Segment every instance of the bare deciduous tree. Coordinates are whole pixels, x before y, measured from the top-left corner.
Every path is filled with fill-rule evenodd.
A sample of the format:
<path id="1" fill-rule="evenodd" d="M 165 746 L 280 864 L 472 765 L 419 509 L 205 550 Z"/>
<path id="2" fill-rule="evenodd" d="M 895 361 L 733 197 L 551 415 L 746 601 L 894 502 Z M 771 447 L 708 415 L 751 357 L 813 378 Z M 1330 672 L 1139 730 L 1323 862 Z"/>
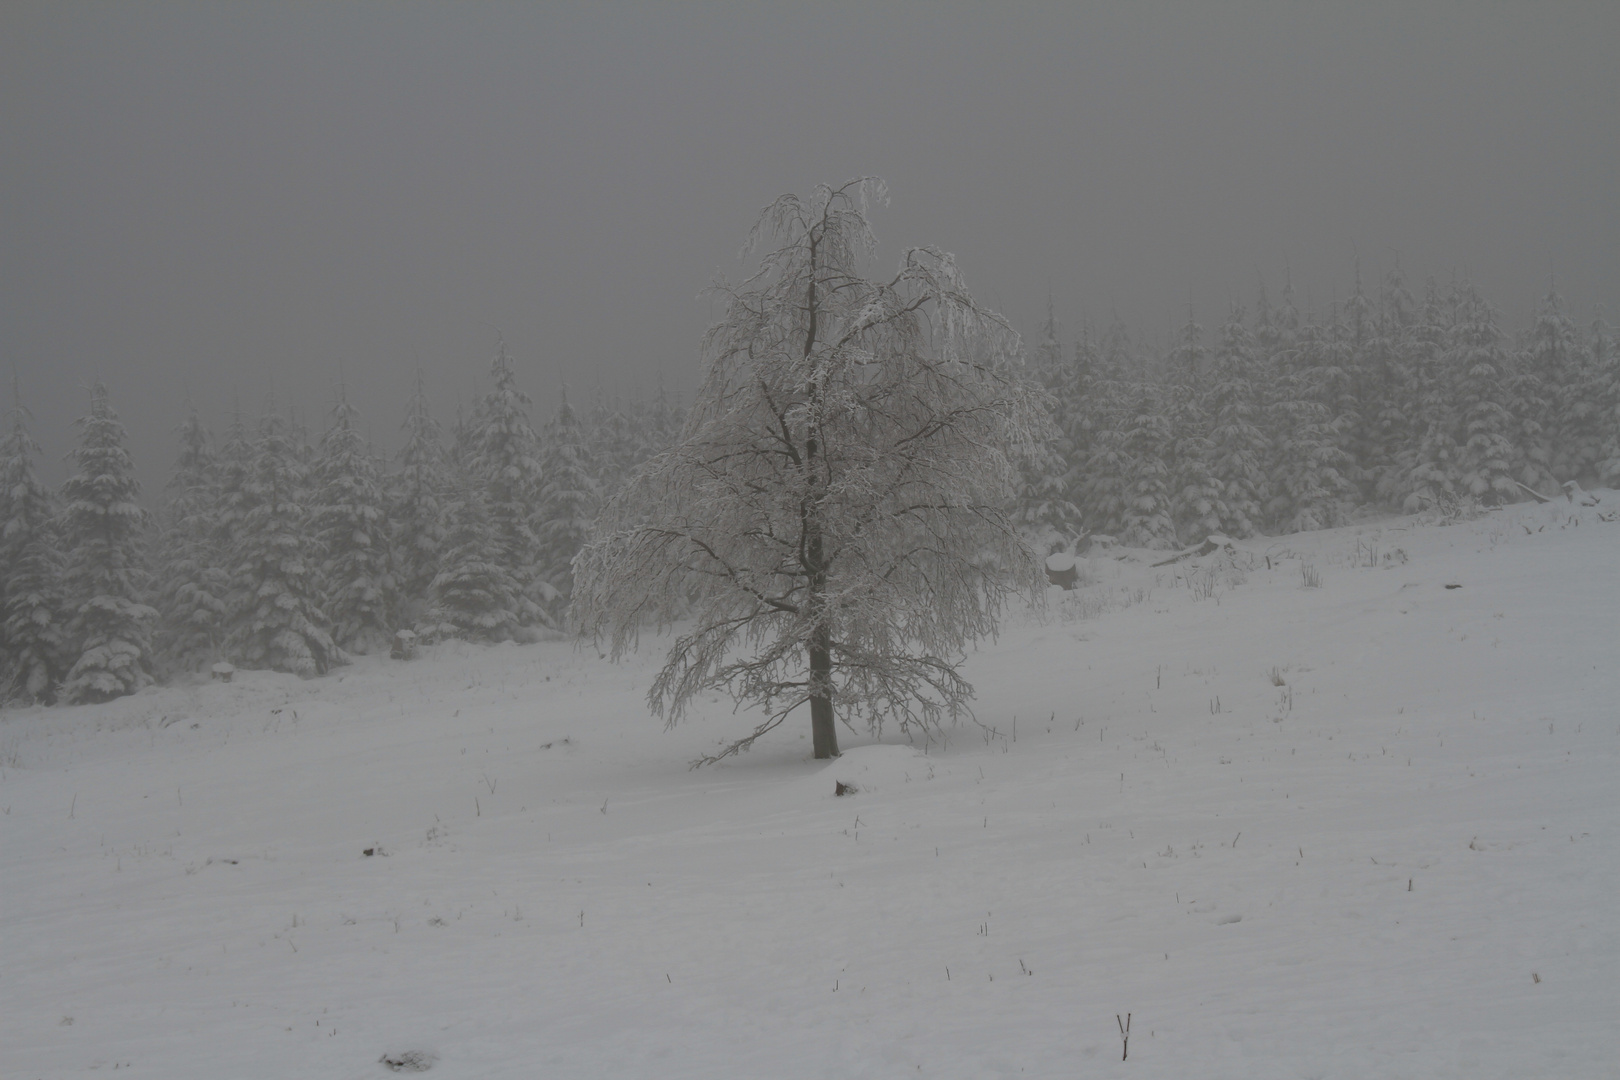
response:
<path id="1" fill-rule="evenodd" d="M 810 707 L 815 757 L 838 756 L 835 716 L 878 732 L 885 719 L 925 732 L 965 707 L 973 688 L 957 673 L 965 645 L 992 632 L 1007 596 L 1035 584 L 1036 561 L 1013 527 L 1010 505 L 1019 457 L 1052 434 L 1041 391 L 1019 376 L 1016 336 L 1000 317 L 973 302 L 950 255 L 927 247 L 907 250 L 893 279 L 876 283 L 861 276 L 876 247 L 866 210 L 885 195 L 880 181 L 865 179 L 773 201 L 753 230 L 744 254 L 777 242 L 741 286 L 721 286 L 728 310 L 704 341 L 707 375 L 677 445 L 649 461 L 604 510 L 594 540 L 575 561 L 575 628 L 610 641 L 615 658 L 634 647 L 643 626 L 682 626 L 649 695 L 649 705 L 672 725 L 699 692 L 722 688 L 741 705 L 763 705 L 768 718 L 705 763 L 747 748 L 803 703 Z"/>

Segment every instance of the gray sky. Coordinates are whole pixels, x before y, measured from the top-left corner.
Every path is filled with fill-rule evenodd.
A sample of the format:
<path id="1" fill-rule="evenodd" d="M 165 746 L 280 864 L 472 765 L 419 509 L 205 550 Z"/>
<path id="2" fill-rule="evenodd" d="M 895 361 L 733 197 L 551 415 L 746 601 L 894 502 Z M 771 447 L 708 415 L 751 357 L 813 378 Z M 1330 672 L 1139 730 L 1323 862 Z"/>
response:
<path id="1" fill-rule="evenodd" d="M 575 397 L 695 383 L 697 342 L 712 313 L 701 291 L 717 272 L 735 273 L 737 250 L 758 209 L 779 193 L 869 173 L 887 179 L 893 203 L 873 216 L 888 268 L 902 245 L 932 243 L 956 253 L 975 292 L 1032 336 L 1051 292 L 1067 329 L 1120 312 L 1140 334 L 1161 334 L 1194 310 L 1212 332 L 1232 298 L 1250 304 L 1262 275 L 1275 290 L 1290 269 L 1302 300 L 1321 308 L 1348 290 L 1356 256 L 1371 283 L 1398 258 L 1415 284 L 1430 274 L 1471 278 L 1517 327 L 1554 275 L 1581 323 L 1620 298 L 1620 4 L 807 4 L 550 4 L 10 3 L 0 5 L 0 364 L 18 371 L 56 480 L 91 379 L 107 380 L 151 494 L 167 475 L 185 395 L 220 429 L 235 394 L 255 416 L 271 392 L 322 426 L 340 368 L 379 443 L 392 450 L 413 370 L 422 364 L 441 420 L 481 390 L 497 328 L 519 359 L 522 383 L 544 406 L 565 379 Z"/>

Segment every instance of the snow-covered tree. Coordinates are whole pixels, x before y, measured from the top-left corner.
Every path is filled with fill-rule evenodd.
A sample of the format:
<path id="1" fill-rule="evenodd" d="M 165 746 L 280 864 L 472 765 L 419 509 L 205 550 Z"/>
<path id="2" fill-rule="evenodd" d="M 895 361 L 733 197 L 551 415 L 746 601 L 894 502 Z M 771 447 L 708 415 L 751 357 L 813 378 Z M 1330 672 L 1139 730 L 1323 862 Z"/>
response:
<path id="1" fill-rule="evenodd" d="M 1035 546 L 1047 550 L 1067 542 L 1080 528 L 1080 510 L 1069 494 L 1074 472 L 1070 456 L 1071 450 L 1067 432 L 1055 421 L 1051 437 L 1038 445 L 1021 461 L 1016 502 L 1016 519 L 1030 537 L 1042 539 Z M 1046 388 L 1048 407 L 1054 421 L 1058 420 L 1059 399 L 1056 394 L 1071 374 L 1059 335 L 1059 327 L 1049 295 L 1041 339 L 1035 348 L 1025 376 Z"/>
<path id="2" fill-rule="evenodd" d="M 325 612 L 330 621 L 332 638 L 339 648 L 363 655 L 387 643 L 392 634 L 396 592 L 389 551 L 384 496 L 376 464 L 358 424 L 358 412 L 347 400 L 346 389 L 340 388 L 330 427 L 322 439 L 315 468 L 316 500 L 311 526 L 322 555 L 321 574 Z"/>
<path id="3" fill-rule="evenodd" d="M 141 536 L 150 523 L 150 513 L 138 502 L 139 486 L 125 445 L 125 432 L 111 406 L 105 386 L 98 382 L 92 387 L 90 413 L 79 420 L 80 444 L 71 455 L 75 469 L 63 486 L 60 538 L 66 552 L 64 589 L 72 615 L 68 634 L 76 659 L 63 681 L 62 696 L 70 702 L 101 701 L 132 693 L 153 682 L 153 656 L 149 638 L 158 613 L 142 601 L 147 582 Z"/>
<path id="4" fill-rule="evenodd" d="M 1612 487 L 1620 487 L 1620 352 L 1607 325 L 1601 319 L 1594 322 L 1588 347 L 1591 375 L 1587 383 L 1592 402 L 1595 469 L 1599 483 Z"/>
<path id="5" fill-rule="evenodd" d="M 1160 403 L 1156 388 L 1143 383 L 1122 429 L 1121 451 L 1124 465 L 1121 481 L 1124 505 L 1119 526 L 1119 538 L 1127 545 L 1150 548 L 1175 546 L 1177 537 L 1172 500 L 1172 477 L 1168 461 L 1174 441 L 1174 433 L 1167 411 Z"/>
<path id="6" fill-rule="evenodd" d="M 218 461 L 196 408 L 192 406 L 177 431 L 181 447 L 167 487 L 169 495 L 157 555 L 157 605 L 161 617 L 158 639 L 159 650 L 168 663 L 188 669 L 218 659 L 226 615 L 229 580 L 225 550 L 219 545 L 221 500 Z"/>
<path id="7" fill-rule="evenodd" d="M 1453 302 L 1443 294 L 1433 279 L 1426 284 L 1424 300 L 1408 338 L 1405 353 L 1416 396 L 1413 424 L 1416 441 L 1410 456 L 1409 492 L 1403 505 L 1409 511 L 1449 504 L 1458 497 L 1461 474 L 1460 420 L 1456 403 L 1456 379 L 1447 364 L 1447 343 L 1451 333 Z"/>
<path id="8" fill-rule="evenodd" d="M 593 472 L 588 441 L 564 389 L 556 412 L 547 422 L 541 436 L 541 485 L 532 527 L 539 542 L 539 568 L 544 581 L 556 592 L 558 608 L 565 606 L 573 588 L 572 560 L 588 539 L 599 504 L 599 490 Z"/>
<path id="9" fill-rule="evenodd" d="M 519 625 L 517 585 L 501 561 L 500 544 L 489 519 L 482 491 L 477 485 L 465 484 L 447 506 L 450 526 L 439 561 L 441 569 L 431 584 L 430 605 L 421 628 L 428 637 L 457 637 L 478 641 L 500 641 L 512 638 Z"/>
<path id="10" fill-rule="evenodd" d="M 519 621 L 525 625 L 546 621 L 543 604 L 555 598 L 555 593 L 544 580 L 540 568 L 540 542 L 533 529 L 533 511 L 539 500 L 543 479 L 538 438 L 530 422 L 531 399 L 517 385 L 514 363 L 501 340 L 491 366 L 494 388 L 480 403 L 471 421 L 468 443 L 469 469 L 483 486 L 488 516 L 503 564 L 519 588 Z"/>
<path id="11" fill-rule="evenodd" d="M 1263 520 L 1263 508 L 1268 498 L 1264 465 L 1269 444 L 1256 422 L 1259 417 L 1258 363 L 1254 341 L 1246 326 L 1241 309 L 1234 309 L 1221 331 L 1222 336 L 1212 362 L 1207 406 L 1212 417 L 1209 438 L 1209 468 L 1211 477 L 1220 484 L 1223 508 L 1219 531 L 1242 539 L 1257 534 Z"/>
<path id="12" fill-rule="evenodd" d="M 1519 496 L 1512 474 L 1516 452 L 1512 436 L 1512 417 L 1505 405 L 1508 358 L 1493 310 L 1474 287 L 1464 287 L 1453 326 L 1446 364 L 1456 377 L 1457 404 L 1462 414 L 1463 431 L 1460 459 L 1460 484 L 1474 498 L 1493 503 L 1515 501 Z"/>
<path id="13" fill-rule="evenodd" d="M 234 557 L 232 620 L 227 646 L 233 659 L 246 666 L 270 668 L 312 677 L 348 660 L 332 640 L 328 618 L 319 603 L 318 563 L 320 551 L 308 532 L 308 513 L 302 501 L 308 474 L 286 420 L 272 409 L 261 419 L 250 472 L 243 483 L 244 507 Z"/>
<path id="14" fill-rule="evenodd" d="M 1389 506 L 1400 507 L 1409 493 L 1418 430 L 1415 420 L 1419 386 L 1409 349 L 1417 304 L 1405 286 L 1404 276 L 1396 269 L 1387 278 L 1366 345 L 1363 369 L 1363 466 L 1373 499 Z"/>
<path id="15" fill-rule="evenodd" d="M 1177 343 L 1165 360 L 1169 382 L 1193 388 L 1201 385 L 1205 373 L 1207 352 L 1203 344 L 1203 327 L 1194 320 L 1192 311 L 1189 307 L 1188 319 L 1180 331 Z"/>
<path id="16" fill-rule="evenodd" d="M 55 507 L 51 492 L 38 478 L 34 464 L 41 449 L 28 431 L 29 414 L 17 396 L 14 377 L 14 400 L 9 431 L 0 447 L 0 641 L 5 646 L 0 658 L 0 702 L 17 699 L 29 702 L 51 702 L 69 659 L 66 655 L 66 611 L 61 582 L 62 562 L 55 526 Z"/>
<path id="17" fill-rule="evenodd" d="M 951 256 L 932 248 L 908 249 L 894 278 L 874 282 L 862 276 L 875 244 L 865 212 L 882 185 L 863 180 L 777 199 L 764 212 L 750 239 L 778 242 L 744 283 L 727 290 L 727 313 L 704 339 L 708 371 L 679 444 L 650 461 L 605 510 L 597 539 L 576 559 L 575 615 L 582 634 L 609 637 L 615 657 L 633 646 L 643 625 L 690 614 L 649 694 L 649 704 L 671 723 L 705 690 L 722 689 L 769 714 L 751 733 L 706 760 L 741 750 L 808 703 L 815 756 L 837 756 L 836 715 L 877 728 L 888 717 L 906 732 L 966 708 L 972 689 L 957 671 L 964 646 L 991 631 L 1010 588 L 1033 586 L 1037 565 L 1006 512 L 1020 453 L 1050 434 L 1038 393 L 1001 362 L 1016 352 L 1007 324 L 972 301 Z"/>
<path id="18" fill-rule="evenodd" d="M 1171 432 L 1167 453 L 1171 514 L 1177 539 L 1184 545 L 1198 543 L 1213 533 L 1221 532 L 1224 521 L 1229 515 L 1224 499 L 1224 486 L 1215 476 L 1211 467 L 1212 455 L 1211 428 L 1205 397 L 1192 384 L 1182 383 L 1169 387 L 1166 410 Z"/>
<path id="19" fill-rule="evenodd" d="M 399 470 L 389 482 L 389 521 L 391 526 L 395 573 L 402 602 L 411 617 L 401 621 L 412 624 L 428 598 L 433 580 L 438 576 L 449 530 L 447 503 L 452 493 L 452 470 L 443 446 L 440 425 L 432 418 L 420 370 L 403 425 L 407 437 L 398 455 Z"/>
<path id="20" fill-rule="evenodd" d="M 1342 446 L 1342 423 L 1333 409 L 1345 384 L 1338 351 L 1326 330 L 1309 322 L 1291 334 L 1292 344 L 1274 356 L 1275 380 L 1268 415 L 1272 452 L 1269 470 L 1271 498 L 1266 510 L 1273 525 L 1284 531 L 1307 531 L 1337 525 L 1345 504 L 1355 492 L 1347 473 L 1354 462 Z"/>
<path id="21" fill-rule="evenodd" d="M 1535 320 L 1518 355 L 1510 390 L 1519 430 L 1519 451 L 1532 473 L 1542 471 L 1548 484 L 1595 475 L 1599 444 L 1598 425 L 1591 423 L 1596 415 L 1592 398 L 1590 357 L 1557 292 L 1551 290 L 1538 307 Z M 1522 474 L 1517 478 L 1535 488 L 1543 477 Z"/>

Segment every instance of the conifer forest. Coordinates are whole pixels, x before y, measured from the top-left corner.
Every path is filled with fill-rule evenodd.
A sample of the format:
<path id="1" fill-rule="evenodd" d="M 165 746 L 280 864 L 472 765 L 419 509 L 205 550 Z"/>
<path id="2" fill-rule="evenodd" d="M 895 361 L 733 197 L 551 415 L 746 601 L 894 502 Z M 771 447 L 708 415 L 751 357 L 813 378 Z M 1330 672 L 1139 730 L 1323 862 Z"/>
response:
<path id="1" fill-rule="evenodd" d="M 393 456 L 380 455 L 361 432 L 359 407 L 341 387 L 320 426 L 268 404 L 255 416 L 239 410 L 214 427 L 194 409 L 179 417 L 174 460 L 162 492 L 141 492 L 108 386 L 93 386 L 66 482 L 55 492 L 41 482 L 27 405 L 15 391 L 0 456 L 0 685 L 8 702 L 102 701 L 217 662 L 318 676 L 354 655 L 386 650 L 399 629 L 420 639 L 523 640 L 568 629 L 573 559 L 588 540 L 597 513 L 640 465 L 679 440 L 683 412 L 672 393 L 632 402 L 562 400 L 549 415 L 536 415 L 517 357 L 497 343 L 477 406 L 447 427 L 417 382 Z M 1562 485 L 1620 485 L 1620 350 L 1603 320 L 1580 326 L 1551 289 L 1527 326 L 1504 326 L 1491 302 L 1468 283 L 1409 283 L 1395 272 L 1320 311 L 1301 310 L 1291 288 L 1257 297 L 1208 328 L 1189 318 L 1166 348 L 1146 349 L 1121 322 L 1067 332 L 1051 314 L 1010 362 L 1015 376 L 1043 390 L 1055 434 L 1026 452 L 1006 505 L 1037 555 L 1084 547 L 1099 536 L 1136 548 L 1179 549 L 1217 534 L 1240 539 L 1337 527 L 1371 511 L 1447 514 L 1556 494 Z"/>

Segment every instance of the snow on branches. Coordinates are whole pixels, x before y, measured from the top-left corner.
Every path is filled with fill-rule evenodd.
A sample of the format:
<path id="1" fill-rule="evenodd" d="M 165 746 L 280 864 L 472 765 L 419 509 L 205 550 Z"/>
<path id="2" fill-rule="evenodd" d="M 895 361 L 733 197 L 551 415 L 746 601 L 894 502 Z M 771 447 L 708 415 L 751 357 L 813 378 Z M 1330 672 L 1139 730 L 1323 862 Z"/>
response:
<path id="1" fill-rule="evenodd" d="M 708 370 L 678 445 L 649 461 L 604 510 L 595 539 L 575 560 L 575 625 L 584 634 L 609 638 L 616 657 L 635 645 L 641 627 L 689 616 L 649 694 L 649 704 L 673 724 L 702 690 L 719 689 L 768 713 L 753 731 L 706 761 L 744 750 L 802 704 L 810 704 L 816 757 L 837 756 L 835 712 L 876 732 L 887 718 L 909 733 L 964 710 L 973 690 L 956 670 L 965 645 L 992 632 L 1008 593 L 1034 583 L 1037 563 L 1015 529 L 1010 510 L 1019 459 L 1053 435 L 1041 392 L 1018 376 L 1016 334 L 969 296 L 952 256 L 931 248 L 909 248 L 891 280 L 871 281 L 861 275 L 875 245 L 865 212 L 884 192 L 878 181 L 860 180 L 777 199 L 762 214 L 748 248 L 776 243 L 741 286 L 721 286 L 727 313 L 704 339 Z"/>

